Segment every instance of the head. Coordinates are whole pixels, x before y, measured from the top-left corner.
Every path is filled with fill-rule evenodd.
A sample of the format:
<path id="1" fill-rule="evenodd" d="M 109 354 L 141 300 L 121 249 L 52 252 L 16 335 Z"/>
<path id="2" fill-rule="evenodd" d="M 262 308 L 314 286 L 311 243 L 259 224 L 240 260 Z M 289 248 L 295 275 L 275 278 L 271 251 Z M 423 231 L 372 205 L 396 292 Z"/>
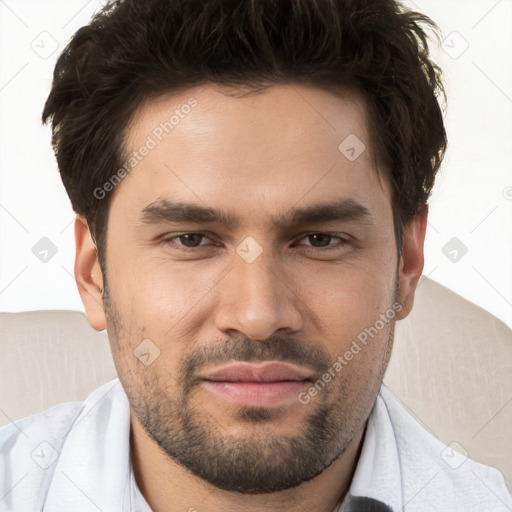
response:
<path id="1" fill-rule="evenodd" d="M 447 143 L 437 96 L 442 92 L 438 69 L 429 59 L 423 25 L 433 26 L 423 15 L 405 11 L 393 0 L 230 1 L 128 0 L 108 6 L 75 35 L 58 61 L 42 119 L 52 121 L 54 146 L 63 181 L 77 215 L 75 275 L 90 323 L 97 329 L 107 328 L 116 367 L 136 420 L 171 459 L 218 488 L 249 493 L 274 492 L 310 480 L 330 466 L 363 428 L 381 384 L 391 350 L 395 320 L 406 317 L 412 307 L 415 287 L 421 274 L 428 199 Z M 234 361 L 291 363 L 308 372 L 306 378 L 273 404 L 242 404 L 214 391 L 206 378 L 214 368 Z"/>

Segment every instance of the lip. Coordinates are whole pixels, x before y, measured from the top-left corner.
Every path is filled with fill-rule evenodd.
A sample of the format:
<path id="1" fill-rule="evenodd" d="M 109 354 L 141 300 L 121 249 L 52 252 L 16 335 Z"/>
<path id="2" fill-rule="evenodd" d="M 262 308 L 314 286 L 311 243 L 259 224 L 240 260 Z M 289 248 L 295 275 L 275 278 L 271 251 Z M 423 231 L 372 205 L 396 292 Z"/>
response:
<path id="1" fill-rule="evenodd" d="M 287 363 L 275 361 L 268 361 L 257 364 L 244 362 L 234 362 L 211 371 L 201 376 L 202 379 L 217 382 L 267 382 L 290 381 L 298 381 L 311 380 L 314 374 L 310 369 Z"/>
<path id="2" fill-rule="evenodd" d="M 273 361 L 256 364 L 238 362 L 229 364 L 209 372 L 202 376 L 206 389 L 230 403 L 241 407 L 265 407 L 277 405 L 287 401 L 295 401 L 297 395 L 305 386 L 309 385 L 314 373 L 309 369 L 287 363 Z"/>

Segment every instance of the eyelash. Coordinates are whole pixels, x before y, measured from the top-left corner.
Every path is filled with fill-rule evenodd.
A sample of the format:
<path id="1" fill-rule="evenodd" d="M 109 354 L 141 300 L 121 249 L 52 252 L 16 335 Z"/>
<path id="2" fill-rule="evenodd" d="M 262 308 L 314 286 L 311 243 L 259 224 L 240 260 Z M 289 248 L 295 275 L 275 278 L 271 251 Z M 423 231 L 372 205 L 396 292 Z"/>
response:
<path id="1" fill-rule="evenodd" d="M 309 237 L 317 235 L 327 236 L 340 241 L 336 244 L 331 244 L 324 247 L 315 247 L 310 244 L 301 244 L 313 250 L 320 250 L 325 251 L 334 249 L 340 246 L 343 247 L 349 244 L 350 240 L 335 234 L 319 232 L 311 232 L 297 239 L 297 241 L 301 241 Z M 206 246 L 209 244 L 199 244 L 198 246 L 188 247 L 174 241 L 185 235 L 200 235 L 205 238 L 212 240 L 207 234 L 199 232 L 184 232 L 171 237 L 163 238 L 162 242 L 166 244 L 173 243 L 176 249 L 185 252 L 190 252 Z"/>

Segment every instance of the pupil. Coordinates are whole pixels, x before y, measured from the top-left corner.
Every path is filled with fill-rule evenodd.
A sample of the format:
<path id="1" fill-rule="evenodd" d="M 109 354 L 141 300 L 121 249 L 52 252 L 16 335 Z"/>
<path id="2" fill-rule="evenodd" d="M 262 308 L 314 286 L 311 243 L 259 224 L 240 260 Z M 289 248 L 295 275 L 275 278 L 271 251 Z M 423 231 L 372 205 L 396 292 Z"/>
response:
<path id="1" fill-rule="evenodd" d="M 201 234 L 191 233 L 193 234 L 188 234 L 180 235 L 180 240 L 183 245 L 187 247 L 194 247 L 200 245 L 202 235 Z"/>
<path id="2" fill-rule="evenodd" d="M 311 244 L 317 247 L 323 247 L 328 246 L 331 240 L 331 236 L 330 235 L 322 234 L 313 234 L 315 235 L 310 235 L 310 240 Z"/>

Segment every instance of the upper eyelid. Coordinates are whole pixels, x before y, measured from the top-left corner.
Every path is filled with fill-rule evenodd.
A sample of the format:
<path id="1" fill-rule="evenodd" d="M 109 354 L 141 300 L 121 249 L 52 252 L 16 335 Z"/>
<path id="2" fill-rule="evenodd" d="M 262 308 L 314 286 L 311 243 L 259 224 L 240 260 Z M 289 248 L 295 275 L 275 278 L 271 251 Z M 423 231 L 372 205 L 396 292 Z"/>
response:
<path id="1" fill-rule="evenodd" d="M 212 235 L 202 231 L 183 231 L 185 232 L 171 233 L 167 233 L 160 236 L 159 238 L 167 240 L 171 240 L 179 237 L 182 236 L 191 234 L 192 235 L 201 235 L 205 237 L 212 238 L 213 238 Z"/>
<path id="2" fill-rule="evenodd" d="M 327 233 L 316 232 L 308 234 L 298 237 L 294 240 L 299 241 L 300 241 L 309 236 L 316 234 L 326 235 L 339 240 L 340 242 L 345 244 L 350 242 L 351 238 L 348 235 L 344 236 L 340 236 L 342 235 Z M 313 247 L 316 248 L 321 248 L 319 247 Z"/>
<path id="3" fill-rule="evenodd" d="M 293 237 L 296 239 L 301 239 L 313 235 L 323 235 L 335 237 L 344 239 L 345 238 L 350 238 L 350 235 L 343 233 L 336 233 L 321 231 L 308 231 L 295 236 Z M 160 238 L 165 238 L 170 239 L 189 234 L 194 234 L 201 235 L 212 238 L 215 236 L 205 231 L 182 231 L 184 232 L 170 233 L 163 234 Z"/>
<path id="4" fill-rule="evenodd" d="M 312 235 L 322 235 L 334 237 L 344 239 L 348 239 L 353 237 L 347 233 L 343 232 L 339 232 L 323 231 L 318 230 L 316 231 L 307 231 L 300 233 L 293 238 L 297 239 L 301 239 Z"/>
<path id="5" fill-rule="evenodd" d="M 295 238 L 300 239 L 307 237 L 307 236 L 318 235 L 330 236 L 334 238 L 339 238 L 343 239 L 345 238 L 349 238 L 349 234 L 337 233 L 323 232 L 317 231 L 313 231 L 315 232 L 309 232 L 303 235 L 300 235 Z"/>

